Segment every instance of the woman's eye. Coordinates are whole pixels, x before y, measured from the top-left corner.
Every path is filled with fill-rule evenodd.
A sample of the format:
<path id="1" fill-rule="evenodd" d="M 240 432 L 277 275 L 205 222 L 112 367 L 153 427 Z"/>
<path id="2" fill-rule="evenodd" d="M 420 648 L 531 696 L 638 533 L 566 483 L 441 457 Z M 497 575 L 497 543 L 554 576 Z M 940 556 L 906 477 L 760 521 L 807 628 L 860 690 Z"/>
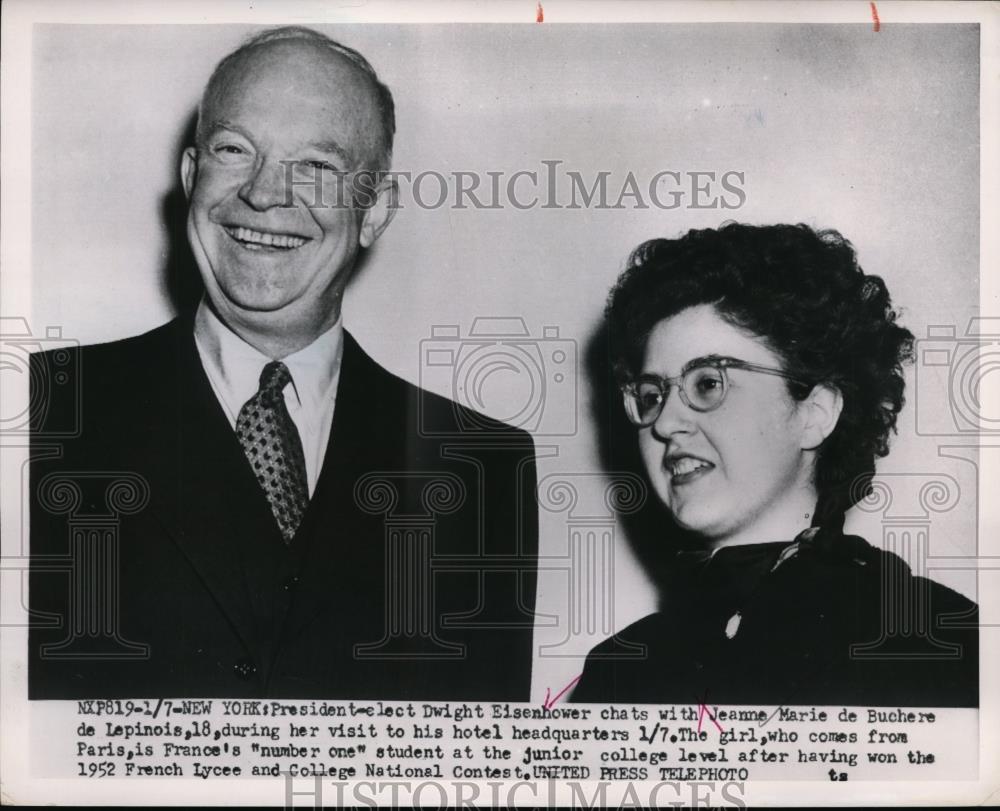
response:
<path id="1" fill-rule="evenodd" d="M 644 407 L 652 407 L 658 404 L 662 396 L 659 391 L 639 391 L 637 397 L 639 404 Z"/>
<path id="2" fill-rule="evenodd" d="M 718 390 L 722 385 L 721 378 L 714 372 L 703 373 L 696 377 L 695 384 L 696 390 L 702 393 L 710 393 Z"/>

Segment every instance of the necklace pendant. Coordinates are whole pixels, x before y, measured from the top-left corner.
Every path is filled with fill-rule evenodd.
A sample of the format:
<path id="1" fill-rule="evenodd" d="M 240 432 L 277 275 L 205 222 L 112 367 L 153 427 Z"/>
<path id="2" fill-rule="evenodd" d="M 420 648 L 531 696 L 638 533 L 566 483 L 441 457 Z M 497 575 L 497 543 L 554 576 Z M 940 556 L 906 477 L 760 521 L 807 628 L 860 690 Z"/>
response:
<path id="1" fill-rule="evenodd" d="M 739 629 L 742 617 L 740 612 L 738 610 L 728 621 L 725 628 L 725 634 L 728 639 L 733 639 L 736 635 Z"/>

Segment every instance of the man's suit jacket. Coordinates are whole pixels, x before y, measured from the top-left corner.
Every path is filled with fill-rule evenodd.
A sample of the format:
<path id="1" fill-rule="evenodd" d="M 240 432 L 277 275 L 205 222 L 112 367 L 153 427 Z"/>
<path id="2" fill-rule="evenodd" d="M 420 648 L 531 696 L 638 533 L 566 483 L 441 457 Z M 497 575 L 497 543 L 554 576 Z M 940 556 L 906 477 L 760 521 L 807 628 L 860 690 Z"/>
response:
<path id="1" fill-rule="evenodd" d="M 529 694 L 537 545 L 534 452 L 530 437 L 414 387 L 379 367 L 347 333 L 330 442 L 314 494 L 296 537 L 286 547 L 257 481 L 202 369 L 188 315 L 139 337 L 83 348 L 59 363 L 71 376 L 56 387 L 49 378 L 54 358 L 33 356 L 35 387 L 32 448 L 29 694 L 32 699 L 160 696 L 526 700 Z M 52 439 L 57 428 L 78 424 L 76 437 Z"/>

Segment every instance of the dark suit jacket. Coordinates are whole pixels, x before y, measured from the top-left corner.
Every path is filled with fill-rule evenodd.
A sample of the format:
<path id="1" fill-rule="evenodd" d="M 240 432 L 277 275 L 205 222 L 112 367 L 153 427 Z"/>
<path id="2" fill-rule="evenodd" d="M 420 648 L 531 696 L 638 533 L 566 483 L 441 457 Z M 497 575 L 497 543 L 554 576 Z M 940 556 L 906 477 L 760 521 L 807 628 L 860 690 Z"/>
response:
<path id="1" fill-rule="evenodd" d="M 188 315 L 139 337 L 83 348 L 57 364 L 70 378 L 51 384 L 56 358 L 35 355 L 32 453 L 29 696 L 35 698 L 160 696 L 526 700 L 529 696 L 537 537 L 533 443 L 526 433 L 480 417 L 391 375 L 367 356 L 347 333 L 329 448 L 308 511 L 292 544 L 285 546 L 261 490 L 202 368 Z M 78 425 L 77 436 L 52 439 L 66 426 Z"/>
<path id="2" fill-rule="evenodd" d="M 859 537 L 832 533 L 766 574 L 788 543 L 722 548 L 710 561 L 689 566 L 677 563 L 661 612 L 643 618 L 592 650 L 571 700 L 575 702 L 694 703 L 721 704 L 907 706 L 978 707 L 978 617 L 976 604 L 941 584 L 913 575 L 907 563 L 894 554 L 876 549 Z M 736 610 L 742 615 L 737 628 L 729 624 Z"/>

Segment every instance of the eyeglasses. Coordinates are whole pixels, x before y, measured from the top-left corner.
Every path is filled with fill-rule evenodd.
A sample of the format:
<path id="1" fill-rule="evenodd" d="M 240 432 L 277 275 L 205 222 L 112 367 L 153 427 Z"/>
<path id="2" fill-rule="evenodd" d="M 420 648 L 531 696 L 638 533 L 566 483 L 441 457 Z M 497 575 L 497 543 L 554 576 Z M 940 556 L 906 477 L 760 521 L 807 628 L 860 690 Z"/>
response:
<path id="1" fill-rule="evenodd" d="M 695 359 L 687 363 L 679 376 L 670 378 L 649 374 L 641 375 L 621 386 L 626 413 L 631 422 L 640 427 L 647 427 L 656 422 L 662 412 L 672 386 L 677 386 L 680 397 L 683 403 L 697 412 L 709 412 L 721 406 L 725 399 L 729 389 L 728 369 L 736 369 L 773 375 L 798 382 L 804 382 L 779 369 L 752 364 L 735 358 L 719 356 L 710 356 Z"/>

